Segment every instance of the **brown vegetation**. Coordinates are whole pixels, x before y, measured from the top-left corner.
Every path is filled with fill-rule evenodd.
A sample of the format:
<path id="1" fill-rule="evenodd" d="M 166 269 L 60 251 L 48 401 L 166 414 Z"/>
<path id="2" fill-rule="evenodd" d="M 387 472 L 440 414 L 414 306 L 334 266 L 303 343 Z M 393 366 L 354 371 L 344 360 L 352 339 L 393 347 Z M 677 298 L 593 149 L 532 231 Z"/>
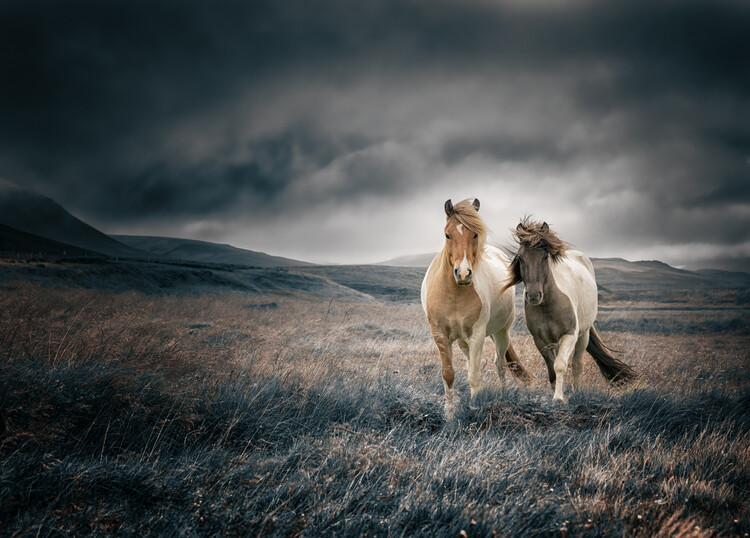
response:
<path id="1" fill-rule="evenodd" d="M 601 331 L 606 344 L 643 375 L 637 386 L 618 392 L 608 387 L 591 358 L 584 358 L 583 391 L 566 406 L 553 405 L 543 361 L 520 322 L 512 334 L 514 347 L 535 378 L 530 386 L 500 390 L 492 360 L 493 347 L 487 341 L 482 369 L 485 387 L 472 408 L 466 404 L 454 425 L 443 422 L 440 365 L 421 307 L 412 304 L 352 303 L 291 293 L 258 296 L 235 293 L 170 296 L 48 288 L 36 284 L 11 283 L 0 293 L 0 354 L 5 370 L 0 445 L 4 458 L 2 500 L 8 509 L 0 521 L 4 532 L 29 532 L 37 527 L 78 532 L 161 533 L 330 533 L 413 534 L 569 533 L 702 536 L 746 532 L 750 513 L 747 501 L 749 435 L 747 412 L 736 408 L 750 384 L 747 354 L 748 338 L 743 331 L 718 334 Z M 39 397 L 26 405 L 28 386 L 16 381 L 31 365 L 42 373 Z M 613 303 L 618 309 L 601 311 L 602 324 L 613 317 L 631 322 L 644 314 L 633 305 Z M 682 304 L 682 324 L 715 319 L 716 311 L 686 310 Z M 97 382 L 104 387 L 91 402 L 57 400 L 59 393 L 92 394 Z M 467 394 L 464 356 L 455 352 L 458 388 Z M 98 368 L 110 367 L 106 382 L 93 379 Z M 59 377 L 66 367 L 81 374 Z"/>

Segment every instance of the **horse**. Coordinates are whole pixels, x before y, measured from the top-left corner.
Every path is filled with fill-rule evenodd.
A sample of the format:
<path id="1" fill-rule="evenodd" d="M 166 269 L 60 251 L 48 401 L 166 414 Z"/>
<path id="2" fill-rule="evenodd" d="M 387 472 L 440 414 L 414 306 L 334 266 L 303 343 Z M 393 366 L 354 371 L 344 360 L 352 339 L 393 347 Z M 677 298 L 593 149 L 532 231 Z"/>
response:
<path id="1" fill-rule="evenodd" d="M 564 401 L 564 380 L 569 360 L 572 354 L 573 389 L 578 390 L 582 366 L 582 358 L 584 350 L 592 356 L 604 377 L 613 385 L 624 384 L 636 378 L 636 372 L 628 365 L 614 357 L 603 343 L 594 326 L 598 307 L 597 287 L 593 265 L 588 257 L 579 251 L 572 250 L 551 230 L 546 222 L 540 224 L 526 217 L 517 225 L 514 235 L 519 247 L 509 267 L 510 277 L 502 289 L 508 289 L 521 282 L 525 283 L 524 306 L 526 325 L 547 366 L 549 380 L 554 390 L 554 400 Z"/>
<path id="2" fill-rule="evenodd" d="M 487 229 L 478 213 L 479 200 L 458 202 L 454 206 L 449 198 L 445 203 L 446 224 L 444 229 L 445 241 L 443 249 L 432 261 L 423 279 L 421 290 L 421 300 L 442 364 L 442 376 L 445 392 L 445 412 L 451 418 L 455 410 L 454 371 L 452 363 L 452 343 L 457 340 L 461 349 L 468 359 L 468 379 L 472 398 L 481 390 L 480 364 L 485 338 L 489 336 L 494 342 L 496 354 L 496 372 L 504 385 L 506 365 L 518 380 L 529 381 L 531 377 L 518 358 L 510 342 L 509 331 L 514 321 L 514 288 L 510 286 L 500 293 L 501 284 L 508 278 L 509 257 L 495 247 L 486 245 Z"/>

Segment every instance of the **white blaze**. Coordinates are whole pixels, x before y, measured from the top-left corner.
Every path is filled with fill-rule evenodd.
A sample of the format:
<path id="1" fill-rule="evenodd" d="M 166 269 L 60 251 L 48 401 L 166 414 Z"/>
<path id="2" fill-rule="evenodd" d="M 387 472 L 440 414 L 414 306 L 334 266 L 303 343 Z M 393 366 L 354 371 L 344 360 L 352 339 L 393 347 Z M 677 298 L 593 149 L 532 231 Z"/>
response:
<path id="1" fill-rule="evenodd" d="M 461 236 L 462 234 L 463 236 L 463 225 L 459 223 L 457 226 L 457 230 Z"/>
<path id="2" fill-rule="evenodd" d="M 463 279 L 464 279 L 468 276 L 469 270 L 469 266 L 467 258 L 465 254 L 459 266 L 459 276 Z"/>

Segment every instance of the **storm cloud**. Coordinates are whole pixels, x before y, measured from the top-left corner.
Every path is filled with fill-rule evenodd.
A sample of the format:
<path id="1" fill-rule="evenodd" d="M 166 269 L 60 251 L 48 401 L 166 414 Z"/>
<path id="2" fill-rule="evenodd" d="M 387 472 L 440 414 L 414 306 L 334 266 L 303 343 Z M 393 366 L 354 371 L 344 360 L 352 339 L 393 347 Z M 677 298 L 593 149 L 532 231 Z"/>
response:
<path id="1" fill-rule="evenodd" d="M 520 216 L 532 214 L 553 224 L 562 236 L 593 256 L 660 259 L 677 265 L 750 269 L 750 76 L 745 55 L 750 48 L 750 4 L 739 1 L 535 1 L 199 2 L 161 0 L 152 2 L 4 2 L 0 8 L 0 48 L 4 70 L 0 89 L 0 176 L 51 196 L 78 215 L 109 232 L 162 234 L 230 242 L 238 246 L 316 261 L 371 262 L 440 248 L 443 200 L 479 196 L 483 215 L 502 245 Z"/>

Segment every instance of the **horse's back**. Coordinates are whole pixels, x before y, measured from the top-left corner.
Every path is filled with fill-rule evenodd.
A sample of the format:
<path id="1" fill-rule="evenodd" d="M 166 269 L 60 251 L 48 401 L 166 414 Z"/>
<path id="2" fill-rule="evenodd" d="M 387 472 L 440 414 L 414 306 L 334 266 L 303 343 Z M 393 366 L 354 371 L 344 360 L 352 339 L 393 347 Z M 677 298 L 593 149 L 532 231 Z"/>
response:
<path id="1" fill-rule="evenodd" d="M 491 266 L 491 270 L 496 277 L 507 278 L 508 272 L 508 267 L 511 261 L 509 257 L 498 248 L 487 244 L 485 248 L 482 259 L 482 263 L 488 262 Z"/>
<path id="2" fill-rule="evenodd" d="M 589 257 L 579 251 L 575 250 L 572 250 L 565 253 L 568 258 L 576 261 L 585 267 L 588 271 L 593 279 L 595 280 L 595 274 L 593 265 Z"/>
<path id="3" fill-rule="evenodd" d="M 569 297 L 577 312 L 580 330 L 586 330 L 593 324 L 597 313 L 597 289 L 593 265 L 589 257 L 577 250 L 569 250 L 564 257 L 557 264 L 557 268 L 555 272 L 555 278 L 559 289 Z"/>
<path id="4" fill-rule="evenodd" d="M 478 268 L 479 273 L 477 276 L 480 280 L 480 287 L 487 289 L 493 298 L 499 297 L 499 292 L 507 280 L 509 276 L 508 268 L 510 263 L 510 259 L 502 251 L 495 247 L 488 245 L 483 252 L 481 264 Z M 509 288 L 511 297 L 513 291 Z"/>

